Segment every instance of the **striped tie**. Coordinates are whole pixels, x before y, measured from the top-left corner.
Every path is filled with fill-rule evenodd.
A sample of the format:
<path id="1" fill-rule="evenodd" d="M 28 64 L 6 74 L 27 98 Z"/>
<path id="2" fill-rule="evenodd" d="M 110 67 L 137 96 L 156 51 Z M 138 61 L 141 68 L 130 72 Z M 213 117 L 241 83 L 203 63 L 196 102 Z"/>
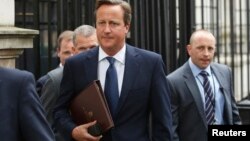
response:
<path id="1" fill-rule="evenodd" d="M 205 111 L 207 122 L 208 125 L 212 125 L 214 121 L 214 112 L 215 114 L 214 107 L 215 109 L 214 104 L 214 96 L 212 90 L 212 88 L 210 84 L 209 80 L 207 76 L 208 76 L 208 73 L 205 71 L 201 71 L 200 74 L 204 79 L 203 85 L 205 96 Z"/>

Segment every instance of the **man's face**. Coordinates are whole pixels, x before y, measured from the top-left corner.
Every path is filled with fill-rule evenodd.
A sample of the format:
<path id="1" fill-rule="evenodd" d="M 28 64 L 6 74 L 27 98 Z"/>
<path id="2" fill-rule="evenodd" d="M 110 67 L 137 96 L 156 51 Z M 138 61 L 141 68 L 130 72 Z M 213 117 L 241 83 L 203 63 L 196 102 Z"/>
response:
<path id="1" fill-rule="evenodd" d="M 86 37 L 79 35 L 77 35 L 75 40 L 76 44 L 75 49 L 75 54 L 79 54 L 78 53 L 86 51 L 98 45 L 96 34 L 91 35 L 93 36 Z"/>
<path id="2" fill-rule="evenodd" d="M 112 55 L 116 54 L 124 45 L 125 43 L 126 34 L 127 34 L 129 29 L 129 25 L 125 25 L 123 18 L 124 18 L 124 12 L 122 8 L 118 5 L 103 5 L 97 10 L 96 17 L 96 23 L 97 37 L 100 45 L 107 54 Z"/>
<path id="3" fill-rule="evenodd" d="M 71 56 L 72 56 L 72 55 L 74 51 L 73 52 L 74 47 L 73 43 L 70 39 L 70 41 L 68 41 L 64 39 L 63 39 L 61 43 L 60 49 L 58 51 L 58 56 L 60 59 L 61 64 L 63 65 L 65 64 L 65 60 Z"/>
<path id="4" fill-rule="evenodd" d="M 187 46 L 187 50 L 191 58 L 192 62 L 196 65 L 201 69 L 203 69 L 207 68 L 210 63 L 212 62 L 214 55 L 216 47 L 215 46 L 216 42 L 214 37 L 210 34 L 204 33 L 197 33 L 197 36 L 196 36 L 191 44 Z"/>

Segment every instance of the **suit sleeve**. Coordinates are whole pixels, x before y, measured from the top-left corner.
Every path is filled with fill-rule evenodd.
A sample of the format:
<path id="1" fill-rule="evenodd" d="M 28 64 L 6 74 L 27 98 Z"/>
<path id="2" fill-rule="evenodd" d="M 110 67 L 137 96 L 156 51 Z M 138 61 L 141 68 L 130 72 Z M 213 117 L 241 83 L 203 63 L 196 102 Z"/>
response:
<path id="1" fill-rule="evenodd" d="M 171 112 L 170 93 L 167 84 L 166 76 L 165 71 L 165 66 L 161 58 L 162 57 L 158 57 L 155 64 L 154 71 L 153 71 L 151 95 L 152 99 L 151 103 L 152 107 L 152 137 L 154 141 L 172 141 L 172 116 Z"/>
<path id="2" fill-rule="evenodd" d="M 27 73 L 20 82 L 22 82 L 18 85 L 20 85 L 20 94 L 18 98 L 20 99 L 19 104 L 19 121 L 22 134 L 24 140 L 29 141 L 54 141 L 54 135 L 45 117 L 44 113 L 45 113 L 35 89 L 35 82 L 33 77 L 31 73 Z"/>
<path id="3" fill-rule="evenodd" d="M 230 88 L 231 100 L 232 100 L 231 102 L 232 108 L 233 122 L 234 125 L 240 125 L 242 124 L 241 121 L 239 114 L 238 108 L 236 104 L 236 102 L 233 91 L 232 77 L 230 68 L 228 68 L 229 76 L 228 74 L 229 78 L 230 86 L 231 90 Z"/>
<path id="4" fill-rule="evenodd" d="M 171 105 L 173 120 L 172 130 L 173 132 L 173 141 L 179 141 L 178 131 L 179 119 L 179 113 L 178 108 L 179 108 L 178 104 L 179 106 L 178 101 L 178 95 L 177 95 L 173 85 L 171 81 L 170 81 L 168 77 L 167 76 L 168 86 L 169 90 L 171 94 Z"/>
<path id="5" fill-rule="evenodd" d="M 70 100 L 72 99 L 74 92 L 74 88 L 73 84 L 74 84 L 73 74 L 68 62 L 66 61 L 65 65 L 64 65 L 62 81 L 61 82 L 59 96 L 56 102 L 55 107 L 53 113 L 54 122 L 57 129 L 64 137 L 65 138 L 69 140 L 72 140 L 72 131 L 76 126 L 71 117 L 69 111 Z"/>
<path id="6" fill-rule="evenodd" d="M 40 98 L 42 104 L 44 108 L 46 113 L 46 117 L 50 124 L 51 125 L 53 125 L 53 111 L 57 97 L 57 96 L 59 92 L 57 86 L 54 84 L 52 79 L 50 78 L 49 78 L 42 89 L 42 93 L 40 94 L 42 94 Z"/>

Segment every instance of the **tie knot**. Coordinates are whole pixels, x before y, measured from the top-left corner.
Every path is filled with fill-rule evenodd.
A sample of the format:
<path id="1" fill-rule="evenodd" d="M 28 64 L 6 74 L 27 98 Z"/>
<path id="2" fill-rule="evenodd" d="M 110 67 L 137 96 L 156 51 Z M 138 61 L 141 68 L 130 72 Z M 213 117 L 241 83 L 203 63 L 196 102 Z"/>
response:
<path id="1" fill-rule="evenodd" d="M 116 60 L 112 57 L 107 57 L 105 58 L 109 61 L 110 65 L 113 65 L 115 61 Z"/>
<path id="2" fill-rule="evenodd" d="M 201 71 L 200 74 L 202 76 L 205 78 L 209 75 L 208 74 L 206 71 Z"/>

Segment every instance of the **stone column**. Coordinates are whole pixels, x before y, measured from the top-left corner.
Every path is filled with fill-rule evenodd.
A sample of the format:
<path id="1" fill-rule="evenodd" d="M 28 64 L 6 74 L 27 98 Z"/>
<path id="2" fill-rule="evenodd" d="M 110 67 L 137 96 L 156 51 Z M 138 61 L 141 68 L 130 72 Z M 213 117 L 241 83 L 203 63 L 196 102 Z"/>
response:
<path id="1" fill-rule="evenodd" d="M 18 56 L 22 54 L 24 49 L 27 48 L 32 48 L 33 46 L 33 37 L 39 33 L 37 30 L 35 30 L 20 28 L 14 26 L 15 19 L 14 14 L 15 16 L 14 0 L 1 0 L 0 9 L 0 60 L 0 66 L 12 68 L 15 68 L 15 60 Z"/>

